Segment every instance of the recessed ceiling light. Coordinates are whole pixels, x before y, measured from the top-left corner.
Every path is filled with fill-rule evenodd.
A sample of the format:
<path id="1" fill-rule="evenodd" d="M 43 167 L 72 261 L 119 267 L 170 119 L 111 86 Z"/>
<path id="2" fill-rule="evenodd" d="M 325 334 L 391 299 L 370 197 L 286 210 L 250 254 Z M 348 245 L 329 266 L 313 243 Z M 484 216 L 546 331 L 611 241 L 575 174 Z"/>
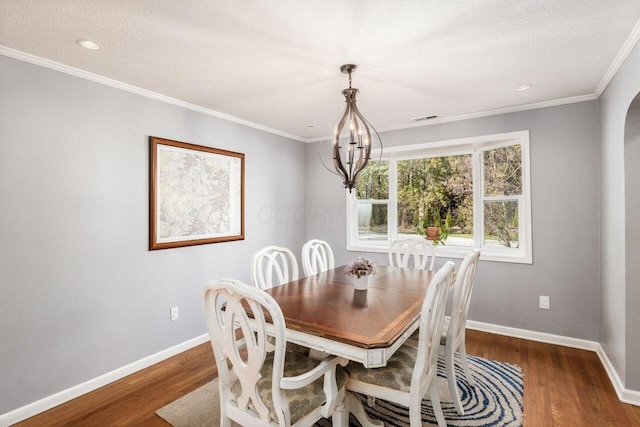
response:
<path id="1" fill-rule="evenodd" d="M 517 87 L 516 86 L 516 91 L 525 91 L 531 88 L 532 86 L 532 84 L 523 84 Z"/>
<path id="2" fill-rule="evenodd" d="M 307 125 L 306 127 L 312 129 L 310 128 L 315 128 L 315 125 Z"/>
<path id="3" fill-rule="evenodd" d="M 89 40 L 83 39 L 78 39 L 77 41 L 76 39 L 76 43 L 82 47 L 92 50 L 97 50 L 101 49 L 101 46 L 94 42 Z"/>

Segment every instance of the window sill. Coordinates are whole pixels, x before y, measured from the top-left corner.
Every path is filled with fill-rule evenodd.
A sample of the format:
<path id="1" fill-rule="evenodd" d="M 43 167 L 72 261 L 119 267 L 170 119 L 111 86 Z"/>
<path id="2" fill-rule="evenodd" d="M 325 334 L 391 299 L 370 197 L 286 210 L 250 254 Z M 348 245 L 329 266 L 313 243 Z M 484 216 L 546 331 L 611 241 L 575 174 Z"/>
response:
<path id="1" fill-rule="evenodd" d="M 531 256 L 527 257 L 520 253 L 516 254 L 506 254 L 501 252 L 489 251 L 485 249 L 481 254 L 480 260 L 486 261 L 510 263 L 533 264 Z M 441 258 L 462 259 L 473 249 L 471 246 L 467 247 L 456 247 L 436 246 L 436 258 Z M 389 247 L 387 246 L 363 246 L 347 245 L 347 251 L 356 252 L 381 253 L 388 253 Z"/>

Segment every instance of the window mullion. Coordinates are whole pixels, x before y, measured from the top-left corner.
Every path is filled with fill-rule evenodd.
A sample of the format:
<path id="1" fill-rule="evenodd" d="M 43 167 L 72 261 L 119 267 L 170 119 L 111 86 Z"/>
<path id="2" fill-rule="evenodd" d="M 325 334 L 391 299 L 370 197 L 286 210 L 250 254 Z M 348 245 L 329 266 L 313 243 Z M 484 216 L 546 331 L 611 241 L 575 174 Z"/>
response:
<path id="1" fill-rule="evenodd" d="M 484 196 L 483 199 L 484 202 L 499 201 L 519 201 L 521 200 L 523 196 L 521 195 L 499 195 L 497 196 Z"/>
<path id="2" fill-rule="evenodd" d="M 356 199 L 356 203 L 359 204 L 372 204 L 370 205 L 379 204 L 388 204 L 390 200 L 386 199 Z"/>
<path id="3" fill-rule="evenodd" d="M 345 190 L 346 199 L 348 208 L 347 210 L 348 214 L 348 225 L 347 230 L 348 232 L 349 246 L 355 246 L 358 240 L 357 236 L 358 232 L 358 205 L 355 193 L 351 193 Z"/>
<path id="4" fill-rule="evenodd" d="M 473 224 L 474 246 L 477 248 L 481 248 L 484 244 L 484 208 L 483 195 L 484 193 L 483 172 L 482 151 L 476 150 L 472 153 L 472 180 L 474 204 L 473 215 Z"/>
<path id="5" fill-rule="evenodd" d="M 388 217 L 388 234 L 389 242 L 394 242 L 397 238 L 397 231 L 398 229 L 397 220 L 397 166 L 395 157 L 392 153 L 389 162 L 389 180 L 388 184 L 389 190 Z"/>
<path id="6" fill-rule="evenodd" d="M 527 234 L 525 230 L 525 224 L 528 222 L 522 219 L 526 218 L 525 209 L 525 197 L 521 195 L 522 196 L 518 196 L 518 219 L 519 217 L 518 226 L 518 235 L 519 247 L 520 251 L 525 250 L 525 243 L 529 241 L 530 237 Z"/>

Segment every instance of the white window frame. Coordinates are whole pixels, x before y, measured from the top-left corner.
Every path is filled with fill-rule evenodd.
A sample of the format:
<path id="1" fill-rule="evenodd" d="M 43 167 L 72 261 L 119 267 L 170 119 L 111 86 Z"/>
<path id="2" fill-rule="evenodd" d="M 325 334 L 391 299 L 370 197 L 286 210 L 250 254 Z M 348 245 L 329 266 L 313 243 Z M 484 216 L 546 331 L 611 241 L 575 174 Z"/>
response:
<path id="1" fill-rule="evenodd" d="M 482 251 L 481 259 L 491 261 L 532 264 L 532 235 L 530 173 L 529 130 L 514 132 L 403 146 L 385 148 L 381 161 L 389 161 L 389 199 L 377 199 L 357 200 L 355 190 L 351 193 L 346 191 L 347 221 L 347 250 L 362 252 L 388 252 L 391 242 L 397 239 L 397 172 L 396 161 L 402 160 L 463 154 L 471 154 L 473 167 L 474 235 L 474 247 Z M 516 144 L 521 144 L 522 168 L 522 194 L 514 196 L 484 196 L 484 163 L 481 156 L 484 151 Z M 484 223 L 483 219 L 484 203 L 490 201 L 518 201 L 519 235 L 519 249 L 484 245 Z M 387 204 L 388 227 L 387 240 L 371 241 L 358 239 L 358 204 Z M 471 247 L 437 245 L 436 252 L 437 257 L 452 258 L 463 258 L 469 251 Z M 372 158 L 380 155 L 374 152 Z"/>

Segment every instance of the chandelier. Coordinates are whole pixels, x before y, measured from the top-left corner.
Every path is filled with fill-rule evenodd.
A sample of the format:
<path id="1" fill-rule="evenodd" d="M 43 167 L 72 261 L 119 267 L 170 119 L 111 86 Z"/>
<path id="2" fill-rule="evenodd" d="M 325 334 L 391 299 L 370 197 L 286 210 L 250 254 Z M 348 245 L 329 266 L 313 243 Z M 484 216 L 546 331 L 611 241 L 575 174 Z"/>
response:
<path id="1" fill-rule="evenodd" d="M 333 143 L 333 160 L 335 173 L 342 178 L 345 186 L 351 192 L 361 171 L 366 167 L 371 158 L 372 144 L 372 134 L 376 137 L 380 146 L 380 155 L 382 155 L 382 143 L 376 130 L 362 115 L 359 111 L 356 104 L 356 96 L 359 91 L 351 86 L 351 74 L 358 66 L 351 64 L 345 64 L 340 67 L 341 72 L 349 75 L 349 87 L 341 91 L 345 97 L 346 107 L 336 126 Z"/>

